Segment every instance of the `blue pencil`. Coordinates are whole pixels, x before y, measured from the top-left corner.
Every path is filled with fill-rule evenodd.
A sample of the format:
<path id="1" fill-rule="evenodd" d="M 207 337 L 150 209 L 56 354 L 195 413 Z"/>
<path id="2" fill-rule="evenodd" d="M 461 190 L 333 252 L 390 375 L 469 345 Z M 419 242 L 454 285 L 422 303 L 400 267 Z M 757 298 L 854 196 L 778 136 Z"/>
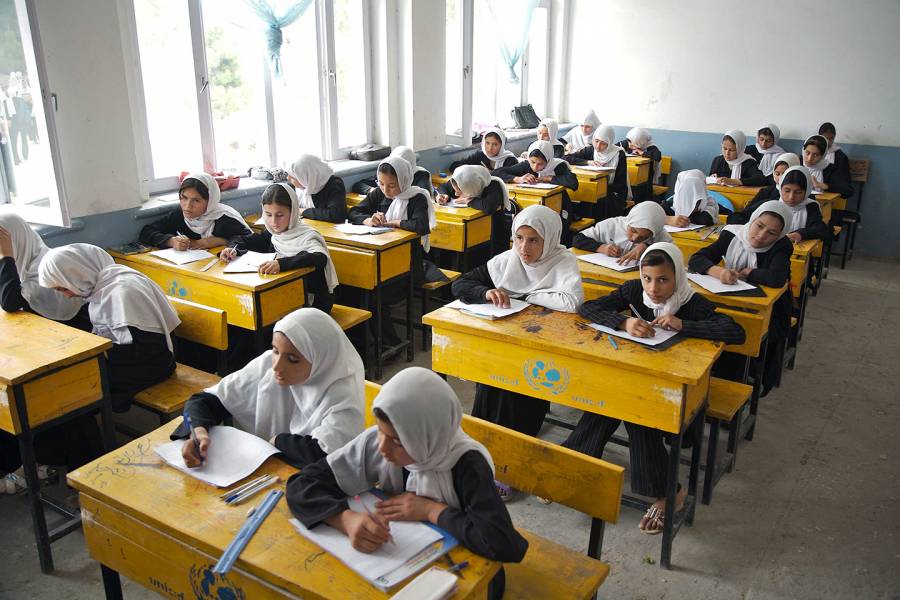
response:
<path id="1" fill-rule="evenodd" d="M 608 334 L 607 338 L 614 349 L 617 350 L 619 349 L 617 344 L 613 337 L 614 336 L 612 336 Z"/>

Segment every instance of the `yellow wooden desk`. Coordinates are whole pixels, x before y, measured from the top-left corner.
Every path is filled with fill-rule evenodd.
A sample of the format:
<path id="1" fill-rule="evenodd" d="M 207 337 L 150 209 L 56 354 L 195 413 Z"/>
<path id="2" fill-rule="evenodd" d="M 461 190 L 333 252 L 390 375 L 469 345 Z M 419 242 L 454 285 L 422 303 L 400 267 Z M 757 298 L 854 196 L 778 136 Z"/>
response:
<path id="1" fill-rule="evenodd" d="M 556 186 L 551 189 L 545 189 L 522 187 L 513 183 L 507 183 L 508 191 L 511 199 L 513 199 L 523 208 L 535 204 L 541 204 L 550 207 L 556 212 L 560 212 L 562 208 L 562 195 L 565 189 L 563 186 Z M 436 175 L 432 175 L 432 183 L 436 187 L 451 179 L 446 176 Z"/>
<path id="2" fill-rule="evenodd" d="M 735 212 L 743 210 L 752 200 L 762 188 L 754 186 L 726 186 L 714 184 L 707 184 L 707 190 L 714 191 L 720 193 L 731 201 L 735 208 Z"/>
<path id="3" fill-rule="evenodd" d="M 84 414 L 100 410 L 103 418 L 104 443 L 109 450 L 115 442 L 104 352 L 112 347 L 112 341 L 27 312 L 8 313 L 0 311 L 0 429 L 17 437 L 28 491 L 28 500 L 42 573 L 50 573 L 54 569 L 50 544 L 80 527 L 80 518 L 76 513 L 64 512 L 67 522 L 49 532 L 43 508 L 45 503 L 61 512 L 57 503 L 50 503 L 41 495 L 33 444 L 35 434 Z"/>
<path id="4" fill-rule="evenodd" d="M 249 506 L 258 504 L 263 495 L 243 505 L 227 506 L 219 499 L 222 491 L 163 464 L 152 448 L 166 441 L 177 422 L 173 422 L 69 474 L 68 483 L 80 492 L 85 540 L 91 556 L 101 564 L 107 598 L 121 598 L 120 573 L 155 592 L 170 598 L 224 598 L 385 599 L 390 595 L 375 588 L 335 558 L 299 534 L 288 521 L 292 516 L 283 498 L 263 523 L 228 574 L 222 576 L 212 575 L 212 568 L 243 524 Z M 459 547 L 449 553 L 455 562 L 470 561 L 453 599 L 486 598 L 488 584 L 501 565 Z M 271 457 L 254 474 L 277 473 L 283 483 L 297 470 Z"/>
<path id="5" fill-rule="evenodd" d="M 570 166 L 572 173 L 575 174 L 579 184 L 578 190 L 570 193 L 571 200 L 575 202 L 582 202 L 594 204 L 599 204 L 607 195 L 609 172 L 600 172 L 588 170 L 575 166 Z"/>
<path id="6" fill-rule="evenodd" d="M 629 182 L 632 187 L 647 184 L 650 180 L 650 169 L 651 159 L 640 156 L 627 156 L 627 169 Z"/>

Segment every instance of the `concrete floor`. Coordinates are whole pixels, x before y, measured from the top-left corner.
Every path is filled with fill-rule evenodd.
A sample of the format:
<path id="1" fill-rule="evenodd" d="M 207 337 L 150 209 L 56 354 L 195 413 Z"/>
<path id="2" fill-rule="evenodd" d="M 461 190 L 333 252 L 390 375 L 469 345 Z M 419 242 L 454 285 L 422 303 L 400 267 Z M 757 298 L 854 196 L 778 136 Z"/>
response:
<path id="1" fill-rule="evenodd" d="M 694 527 L 682 529 L 674 544 L 672 571 L 657 567 L 660 539 L 638 532 L 639 511 L 623 508 L 619 522 L 606 528 L 603 559 L 611 565 L 611 574 L 601 589 L 602 598 L 634 600 L 695 598 L 738 599 L 900 599 L 900 470 L 895 466 L 900 457 L 900 387 L 895 378 L 900 359 L 900 272 L 898 263 L 855 258 L 848 270 L 833 269 L 817 297 L 812 298 L 795 371 L 785 373 L 782 386 L 762 401 L 755 441 L 742 446 L 736 470 L 719 482 L 711 507 L 699 506 Z M 51 576 L 40 575 L 25 498 L 0 496 L 0 529 L 3 533 L 4 555 L 0 562 L 0 599 L 47 598 L 90 599 L 103 597 L 98 566 L 88 557 L 80 531 L 52 545 L 57 569 Z M 545 506 L 528 497 L 508 505 L 516 524 L 584 552 L 587 546 L 589 518 L 559 505 Z M 467 409 L 471 406 L 474 385 L 451 379 Z M 126 580 L 125 595 L 131 599 L 157 597 Z M 612 445 L 604 458 L 627 466 L 627 453 Z M 547 427 L 541 436 L 558 441 L 564 432 Z M 416 364 L 430 365 L 428 354 L 417 354 Z M 402 361 L 390 367 L 388 376 L 408 365 Z M 556 408 L 553 412 L 572 419 L 575 412 Z"/>

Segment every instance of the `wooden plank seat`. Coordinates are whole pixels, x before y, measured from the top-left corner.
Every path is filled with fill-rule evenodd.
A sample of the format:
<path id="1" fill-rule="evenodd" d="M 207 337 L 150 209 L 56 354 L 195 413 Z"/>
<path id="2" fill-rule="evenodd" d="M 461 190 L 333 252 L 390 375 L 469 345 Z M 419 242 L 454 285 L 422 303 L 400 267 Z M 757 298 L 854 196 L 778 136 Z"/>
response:
<path id="1" fill-rule="evenodd" d="M 713 377 L 710 380 L 706 418 L 710 425 L 702 495 L 702 503 L 708 505 L 711 501 L 713 488 L 725 472 L 730 472 L 735 464 L 742 411 L 751 399 L 753 386 Z M 722 423 L 730 423 L 728 442 L 725 455 L 721 461 L 717 459 L 719 431 Z"/>

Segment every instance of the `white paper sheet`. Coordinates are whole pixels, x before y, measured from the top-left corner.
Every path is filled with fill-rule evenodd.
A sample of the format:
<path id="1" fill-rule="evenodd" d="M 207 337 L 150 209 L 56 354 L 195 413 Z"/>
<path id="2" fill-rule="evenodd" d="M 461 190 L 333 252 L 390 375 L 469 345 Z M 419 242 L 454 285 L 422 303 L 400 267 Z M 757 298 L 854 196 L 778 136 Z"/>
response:
<path id="1" fill-rule="evenodd" d="M 718 278 L 703 274 L 690 273 L 686 274 L 689 280 L 714 293 L 724 293 L 748 290 L 756 289 L 757 287 L 744 281 L 739 280 L 734 284 L 726 284 L 721 282 Z"/>
<path id="2" fill-rule="evenodd" d="M 824 193 L 824 191 L 822 190 L 814 189 L 810 191 L 810 195 L 818 195 Z"/>
<path id="3" fill-rule="evenodd" d="M 312 529 L 308 529 L 296 519 L 290 519 L 291 523 L 299 533 L 331 554 L 364 578 L 374 583 L 376 579 L 384 576 L 401 567 L 424 549 L 443 537 L 438 531 L 420 522 L 390 522 L 390 529 L 393 543 L 386 543 L 373 553 L 368 554 L 355 550 L 346 535 L 324 523 Z M 349 509 L 359 512 L 364 512 L 361 502 L 367 506 L 370 512 L 375 512 L 375 503 L 379 499 L 367 491 L 357 499 L 348 497 Z"/>
<path id="4" fill-rule="evenodd" d="M 653 337 L 647 338 L 641 338 L 635 337 L 622 330 L 616 330 L 597 324 L 590 324 L 591 327 L 595 329 L 613 336 L 625 339 L 644 345 L 652 347 L 656 346 L 665 342 L 679 333 L 678 331 L 669 330 L 665 330 L 659 327 L 653 327 L 656 333 Z"/>
<path id="5" fill-rule="evenodd" d="M 719 177 L 715 175 L 710 175 L 712 176 L 707 176 L 706 181 L 707 184 L 710 184 L 723 185 L 727 187 L 740 187 L 729 184 L 717 184 Z"/>
<path id="6" fill-rule="evenodd" d="M 544 189 L 552 189 L 557 187 L 557 185 L 552 183 L 542 182 L 531 184 L 525 183 L 513 184 L 519 187 L 525 188 Z"/>
<path id="7" fill-rule="evenodd" d="M 155 447 L 154 451 L 169 465 L 197 479 L 218 487 L 228 487 L 253 473 L 269 457 L 279 452 L 277 448 L 265 440 L 251 434 L 229 426 L 215 426 L 209 429 L 210 443 L 206 459 L 200 467 L 188 468 L 183 460 L 181 451 L 185 440 L 177 440 Z"/>
<path id="8" fill-rule="evenodd" d="M 614 172 L 616 169 L 616 167 L 611 167 L 588 165 L 576 165 L 575 167 L 579 169 L 590 171 L 599 172 Z"/>
<path id="9" fill-rule="evenodd" d="M 468 203 L 464 202 L 460 202 L 456 200 L 452 200 L 447 206 L 454 208 L 469 208 Z"/>
<path id="10" fill-rule="evenodd" d="M 692 224 L 686 227 L 681 227 L 670 225 L 664 225 L 666 231 L 671 233 L 678 232 L 688 231 L 700 229 L 707 226 L 696 224 Z"/>
<path id="11" fill-rule="evenodd" d="M 375 227 L 363 225 L 359 225 L 347 223 L 335 225 L 335 229 L 345 234 L 352 235 L 362 235 L 386 233 L 392 231 L 392 228 L 388 227 Z"/>
<path id="12" fill-rule="evenodd" d="M 446 305 L 448 307 L 458 309 L 476 316 L 494 319 L 506 317 L 519 312 L 531 305 L 527 302 L 510 297 L 510 308 L 501 308 L 496 306 L 491 303 L 475 304 L 468 304 L 464 303 L 460 300 L 456 300 Z"/>
<path id="13" fill-rule="evenodd" d="M 226 265 L 223 270 L 224 273 L 236 273 L 257 272 L 260 265 L 268 261 L 275 260 L 277 253 L 261 253 L 253 251 L 249 251 Z"/>
<path id="14" fill-rule="evenodd" d="M 602 253 L 596 253 L 592 254 L 576 255 L 576 259 L 617 271 L 622 272 L 633 270 L 638 267 L 638 260 L 629 260 L 622 264 L 617 264 L 618 258 L 608 256 Z"/>
<path id="15" fill-rule="evenodd" d="M 184 251 L 180 251 L 173 248 L 153 251 L 150 254 L 178 265 L 186 264 L 206 259 L 214 258 L 215 256 L 206 250 L 200 249 L 193 249 Z"/>

